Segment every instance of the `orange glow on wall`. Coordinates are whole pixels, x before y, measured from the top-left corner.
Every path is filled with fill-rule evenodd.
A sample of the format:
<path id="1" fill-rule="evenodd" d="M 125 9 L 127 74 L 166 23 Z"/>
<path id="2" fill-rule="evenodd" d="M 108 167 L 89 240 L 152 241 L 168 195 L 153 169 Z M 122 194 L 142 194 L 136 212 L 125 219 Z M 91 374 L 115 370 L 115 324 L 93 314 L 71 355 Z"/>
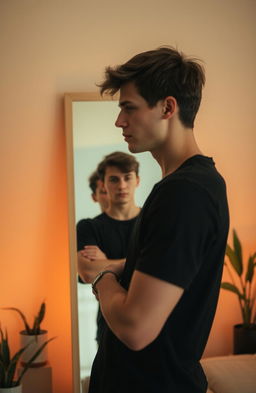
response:
<path id="1" fill-rule="evenodd" d="M 205 61 L 207 80 L 201 109 L 196 124 L 196 133 L 204 154 L 213 155 L 218 167 L 227 181 L 231 216 L 231 228 L 236 228 L 244 245 L 245 253 L 255 251 L 256 227 L 255 190 L 256 147 L 255 116 L 256 89 L 254 85 L 256 64 L 255 44 L 256 28 L 255 20 L 256 3 L 249 0 L 217 2 L 202 0 L 187 3 L 184 13 L 184 1 L 166 3 L 162 8 L 157 2 L 149 7 L 146 0 L 136 2 L 136 14 L 130 4 L 111 0 L 101 4 L 100 8 L 92 2 L 71 2 L 67 0 L 57 1 L 35 3 L 27 0 L 0 1 L 1 87 L 1 150 L 0 159 L 1 175 L 0 280 L 1 306 L 18 306 L 28 315 L 33 316 L 42 300 L 47 300 L 47 314 L 43 326 L 49 330 L 49 337 L 58 336 L 49 346 L 49 356 L 53 371 L 54 393 L 72 393 L 71 323 L 69 284 L 68 222 L 63 101 L 64 93 L 73 91 L 96 91 L 95 83 L 101 81 L 105 65 L 121 63 L 135 53 L 168 44 L 176 46 L 186 53 L 199 56 Z M 205 354 L 209 355 L 231 353 L 232 325 L 241 319 L 236 297 L 222 290 L 214 324 Z M 12 313 L 0 310 L 0 321 L 8 330 L 13 350 L 18 348 L 18 332 L 21 328 L 20 320 Z"/>

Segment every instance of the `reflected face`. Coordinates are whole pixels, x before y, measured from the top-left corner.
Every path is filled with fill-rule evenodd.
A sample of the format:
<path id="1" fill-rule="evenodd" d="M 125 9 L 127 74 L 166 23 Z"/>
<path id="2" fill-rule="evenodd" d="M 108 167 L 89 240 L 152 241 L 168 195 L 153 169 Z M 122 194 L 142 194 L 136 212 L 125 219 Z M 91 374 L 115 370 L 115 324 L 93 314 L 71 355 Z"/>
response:
<path id="1" fill-rule="evenodd" d="M 134 171 L 126 173 L 121 172 L 118 168 L 113 166 L 106 167 L 106 170 L 104 180 L 104 186 L 107 192 L 109 199 L 110 204 L 119 204 L 123 205 L 134 201 L 134 196 L 135 190 L 139 183 L 139 178 Z"/>
<path id="2" fill-rule="evenodd" d="M 122 128 L 123 132 L 124 140 L 128 143 L 128 147 L 131 152 L 135 153 L 147 151 L 154 151 L 162 146 L 166 139 L 167 133 L 167 123 L 163 120 L 164 106 L 163 101 L 159 101 L 153 108 L 149 107 L 147 102 L 138 92 L 133 82 L 129 82 L 121 87 L 120 92 L 120 98 L 119 105 L 121 109 L 115 124 L 118 127 Z"/>
<path id="3" fill-rule="evenodd" d="M 108 197 L 107 193 L 101 180 L 97 180 L 97 185 L 96 190 L 94 194 L 92 194 L 92 197 L 94 201 L 99 203 L 100 206 L 102 211 L 105 211 L 108 207 L 109 204 Z"/>

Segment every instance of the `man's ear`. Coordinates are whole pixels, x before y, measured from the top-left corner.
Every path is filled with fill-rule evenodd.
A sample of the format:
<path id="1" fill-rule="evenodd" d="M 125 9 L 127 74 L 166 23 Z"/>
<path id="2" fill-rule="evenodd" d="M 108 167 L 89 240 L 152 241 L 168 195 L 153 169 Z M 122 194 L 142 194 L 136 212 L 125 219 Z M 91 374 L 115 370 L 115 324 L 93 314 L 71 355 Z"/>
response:
<path id="1" fill-rule="evenodd" d="M 171 96 L 167 96 L 163 101 L 163 117 L 164 119 L 168 119 L 172 117 L 177 110 L 177 102 L 175 98 Z"/>
<path id="2" fill-rule="evenodd" d="M 92 193 L 91 196 L 94 202 L 98 202 L 97 198 L 95 193 Z"/>
<path id="3" fill-rule="evenodd" d="M 103 180 L 99 180 L 98 183 L 101 188 L 106 192 L 106 187 L 105 189 L 104 181 Z"/>
<path id="4" fill-rule="evenodd" d="M 138 187 L 140 183 L 140 177 L 138 175 L 136 176 L 137 182 L 136 187 Z"/>

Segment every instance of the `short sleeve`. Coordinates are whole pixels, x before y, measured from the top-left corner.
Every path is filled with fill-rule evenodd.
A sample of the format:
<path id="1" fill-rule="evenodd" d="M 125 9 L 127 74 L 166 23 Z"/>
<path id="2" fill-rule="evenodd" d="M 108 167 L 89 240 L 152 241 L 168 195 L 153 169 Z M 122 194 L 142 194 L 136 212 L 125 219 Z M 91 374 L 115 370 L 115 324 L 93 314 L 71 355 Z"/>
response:
<path id="1" fill-rule="evenodd" d="M 85 245 L 97 245 L 96 236 L 95 237 L 95 232 L 93 229 L 92 220 L 90 219 L 84 219 L 80 221 L 79 221 L 77 225 L 76 232 L 77 230 L 77 251 L 79 251 L 83 249 Z"/>
<path id="2" fill-rule="evenodd" d="M 206 191 L 195 184 L 187 180 L 176 180 L 169 182 L 168 186 L 163 186 L 156 190 L 154 197 L 145 208 L 141 223 L 140 251 L 136 266 L 136 270 L 143 272 L 186 289 L 188 289 L 204 260 L 208 247 L 214 239 L 215 217 L 215 207 Z"/>

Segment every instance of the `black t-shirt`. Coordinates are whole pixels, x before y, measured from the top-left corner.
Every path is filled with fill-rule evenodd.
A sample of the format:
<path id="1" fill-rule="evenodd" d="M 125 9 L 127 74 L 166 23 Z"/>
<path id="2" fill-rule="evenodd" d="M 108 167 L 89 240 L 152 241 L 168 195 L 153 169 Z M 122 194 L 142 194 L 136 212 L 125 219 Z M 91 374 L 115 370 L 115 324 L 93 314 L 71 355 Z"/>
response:
<path id="1" fill-rule="evenodd" d="M 198 155 L 187 160 L 174 172 L 157 183 L 146 201 L 135 226 L 121 283 L 124 288 L 128 289 L 132 274 L 135 269 L 184 288 L 184 293 L 163 327 L 159 335 L 151 344 L 139 351 L 131 351 L 116 337 L 107 326 L 93 364 L 89 393 L 205 393 L 207 389 L 207 382 L 199 362 L 207 341 L 217 305 L 229 224 L 229 218 L 225 182 L 217 171 L 211 158 Z"/>
<path id="2" fill-rule="evenodd" d="M 103 213 L 92 219 L 83 219 L 78 222 L 77 227 L 77 251 L 82 250 L 87 245 L 97 245 L 105 254 L 108 259 L 119 259 L 126 258 L 127 255 L 128 245 L 132 229 L 136 220 L 136 217 L 129 220 L 119 220 L 112 218 L 105 213 Z"/>
<path id="3" fill-rule="evenodd" d="M 77 225 L 77 251 L 83 250 L 85 245 L 97 245 L 105 254 L 108 259 L 121 259 L 126 258 L 127 254 L 129 240 L 137 217 L 127 220 L 117 220 L 108 216 L 105 212 L 92 219 L 84 219 L 79 221 Z M 105 327 L 105 322 L 99 308 L 97 318 L 97 330 L 96 339 L 99 343 L 99 340 Z M 82 284 L 83 282 L 79 276 L 79 280 Z"/>

